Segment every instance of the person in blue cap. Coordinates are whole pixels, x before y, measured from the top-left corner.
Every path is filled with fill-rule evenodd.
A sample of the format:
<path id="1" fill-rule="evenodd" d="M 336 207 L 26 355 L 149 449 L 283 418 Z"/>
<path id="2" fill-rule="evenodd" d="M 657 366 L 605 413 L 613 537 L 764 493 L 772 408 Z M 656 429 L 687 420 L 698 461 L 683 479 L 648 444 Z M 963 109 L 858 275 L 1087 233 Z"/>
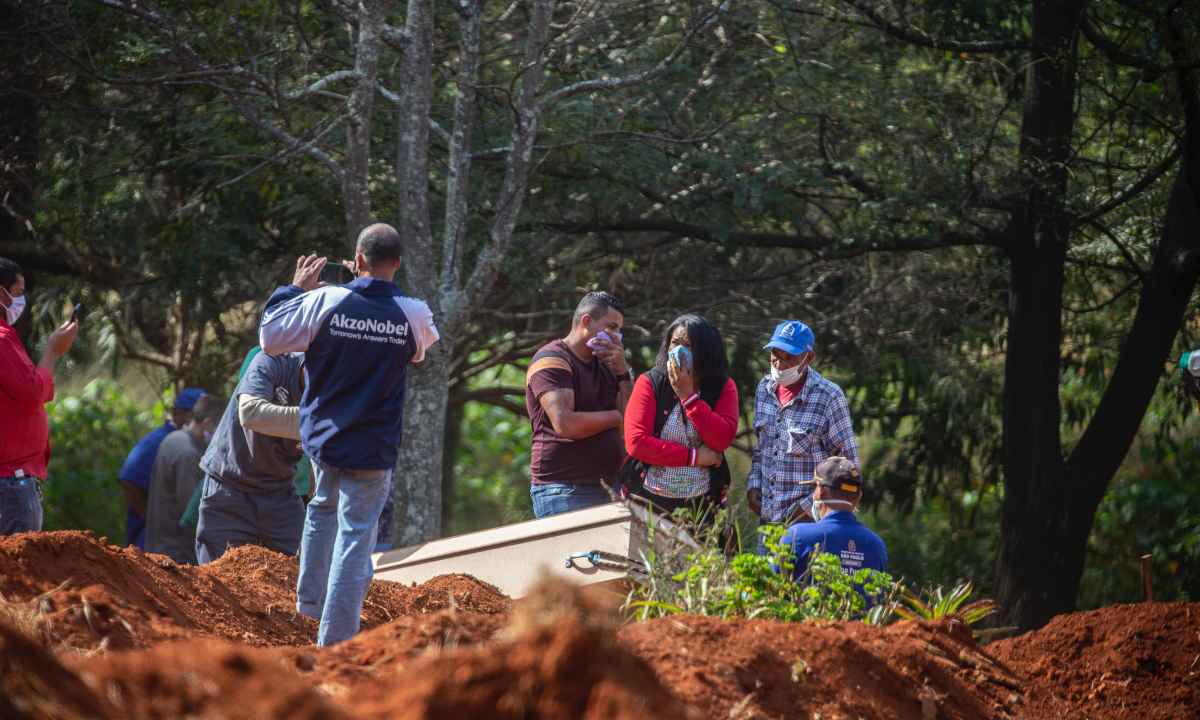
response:
<path id="1" fill-rule="evenodd" d="M 831 456 L 840 456 L 858 464 L 858 449 L 846 398 L 842 390 L 811 367 L 814 357 L 815 337 L 808 325 L 796 320 L 787 320 L 777 325 L 770 340 L 763 348 L 771 352 L 769 374 L 761 380 L 756 389 L 754 427 L 757 440 L 747 481 L 747 499 L 750 509 L 762 522 L 789 525 L 812 521 L 811 502 L 813 474 L 818 464 Z"/>
<path id="2" fill-rule="evenodd" d="M 188 387 L 177 394 L 172 407 L 170 419 L 141 438 L 127 456 L 117 478 L 124 492 L 127 507 L 126 532 L 126 544 L 145 549 L 146 507 L 152 469 L 161 443 L 172 432 L 185 426 L 192 418 L 192 412 L 196 403 L 205 393 L 200 388 Z"/>
<path id="3" fill-rule="evenodd" d="M 794 576 L 798 579 L 807 571 L 814 551 L 833 554 L 838 557 L 843 571 L 851 575 L 865 567 L 886 573 L 888 562 L 886 544 L 877 534 L 859 521 L 855 513 L 862 496 L 863 483 L 858 465 L 846 458 L 834 456 L 825 460 L 814 470 L 811 514 L 815 522 L 793 524 L 784 534 L 781 544 L 794 554 Z"/>

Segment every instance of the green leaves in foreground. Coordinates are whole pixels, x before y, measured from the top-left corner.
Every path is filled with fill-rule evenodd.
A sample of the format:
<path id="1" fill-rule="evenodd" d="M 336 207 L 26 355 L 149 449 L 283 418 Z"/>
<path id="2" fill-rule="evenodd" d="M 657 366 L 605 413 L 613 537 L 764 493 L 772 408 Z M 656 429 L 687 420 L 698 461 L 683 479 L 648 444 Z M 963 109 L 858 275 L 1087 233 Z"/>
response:
<path id="1" fill-rule="evenodd" d="M 699 550 L 685 546 L 661 548 L 643 558 L 647 568 L 647 581 L 632 592 L 627 606 L 638 620 L 683 613 L 723 617 L 763 618 L 794 622 L 806 620 L 861 620 L 880 624 L 890 619 L 902 587 L 887 574 L 865 568 L 851 575 L 844 572 L 837 557 L 827 553 L 816 553 L 807 570 L 795 577 L 791 549 L 781 545 L 782 527 L 761 528 L 768 555 L 741 552 L 727 558 L 716 543 L 702 542 Z"/>
<path id="2" fill-rule="evenodd" d="M 761 618 L 795 622 L 809 620 L 845 621 L 858 620 L 872 624 L 886 624 L 897 617 L 915 620 L 955 619 L 972 626 L 993 614 L 996 605 L 990 600 L 971 600 L 973 588 L 970 582 L 961 583 L 946 592 L 940 586 L 918 595 L 886 573 L 864 568 L 851 574 L 844 571 L 837 555 L 815 552 L 807 569 L 795 574 L 793 549 L 782 544 L 783 527 L 769 526 L 759 528 L 766 554 L 740 552 L 728 557 L 719 548 L 719 532 L 711 528 L 692 528 L 701 541 L 698 546 L 662 539 L 643 558 L 647 571 L 646 582 L 633 590 L 626 605 L 634 619 L 641 620 L 684 613 L 729 618 Z M 686 517 L 676 516 L 673 520 L 688 526 Z"/>

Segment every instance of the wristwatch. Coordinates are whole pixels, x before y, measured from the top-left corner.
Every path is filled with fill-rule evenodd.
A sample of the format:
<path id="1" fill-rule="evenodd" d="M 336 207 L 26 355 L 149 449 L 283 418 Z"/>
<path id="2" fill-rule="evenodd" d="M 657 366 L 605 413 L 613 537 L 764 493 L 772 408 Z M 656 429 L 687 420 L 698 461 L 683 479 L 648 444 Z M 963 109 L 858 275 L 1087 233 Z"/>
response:
<path id="1" fill-rule="evenodd" d="M 624 382 L 627 378 L 629 382 L 633 383 L 636 377 L 635 373 L 632 367 L 627 367 L 627 371 L 622 377 L 618 379 L 618 382 Z"/>

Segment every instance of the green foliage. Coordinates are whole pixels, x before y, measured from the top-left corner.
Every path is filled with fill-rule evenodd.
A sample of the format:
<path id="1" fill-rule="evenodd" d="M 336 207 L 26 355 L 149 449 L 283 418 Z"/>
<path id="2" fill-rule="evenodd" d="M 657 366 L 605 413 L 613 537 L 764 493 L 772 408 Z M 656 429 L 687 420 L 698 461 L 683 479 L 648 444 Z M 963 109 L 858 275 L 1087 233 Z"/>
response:
<path id="1" fill-rule="evenodd" d="M 1200 495 L 1196 491 L 1196 479 L 1200 474 L 1200 443 L 1192 431 L 1177 437 L 1166 437 L 1146 442 L 1118 476 L 1097 511 L 1079 601 L 1080 607 L 1095 607 L 1116 602 L 1133 602 L 1141 597 L 1139 556 L 1149 553 L 1154 557 L 1153 572 L 1155 599 L 1193 601 L 1200 599 Z"/>
<path id="2" fill-rule="evenodd" d="M 644 583 L 632 591 L 627 606 L 633 617 L 639 620 L 682 613 L 722 617 L 764 618 L 793 622 L 808 620 L 863 620 L 876 623 L 887 622 L 900 589 L 889 574 L 863 568 L 851 575 L 844 572 L 837 557 L 828 553 L 814 553 L 808 569 L 795 578 L 793 551 L 780 542 L 784 529 L 775 525 L 761 528 L 767 555 L 741 551 L 728 558 L 717 541 L 724 511 L 712 527 L 698 532 L 703 541 L 696 546 L 658 536 L 652 550 L 643 556 L 647 576 Z M 696 528 L 684 515 L 677 514 L 673 519 Z"/>
<path id="3" fill-rule="evenodd" d="M 148 410 L 130 401 L 115 382 L 97 380 L 90 383 L 77 395 L 58 398 L 47 406 L 50 424 L 52 456 L 44 489 L 44 526 L 46 530 L 87 529 L 116 543 L 123 543 L 125 532 L 125 499 L 117 475 L 129 449 L 165 415 L 161 402 Z"/>
<path id="4" fill-rule="evenodd" d="M 447 534 L 456 534 L 508 524 L 532 518 L 532 509 L 529 494 L 529 474 L 531 430 L 528 420 L 503 408 L 479 403 L 467 403 L 463 412 L 460 441 L 454 461 L 454 481 L 452 502 L 453 512 Z"/>
<path id="5" fill-rule="evenodd" d="M 906 589 L 902 595 L 903 605 L 896 608 L 895 613 L 903 618 L 913 620 L 926 620 L 955 619 L 969 626 L 975 625 L 996 612 L 996 604 L 991 599 L 982 599 L 968 602 L 975 591 L 970 582 L 962 582 L 947 592 L 941 586 L 927 590 L 922 597 Z"/>

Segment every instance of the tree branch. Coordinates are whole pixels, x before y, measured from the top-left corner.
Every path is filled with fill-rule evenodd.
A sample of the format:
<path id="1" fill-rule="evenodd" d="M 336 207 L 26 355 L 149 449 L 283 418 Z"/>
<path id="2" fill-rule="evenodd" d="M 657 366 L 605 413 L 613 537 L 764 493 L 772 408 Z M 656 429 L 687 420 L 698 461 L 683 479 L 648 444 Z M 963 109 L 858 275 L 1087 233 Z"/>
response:
<path id="1" fill-rule="evenodd" d="M 603 78 L 576 82 L 548 93 L 541 104 L 549 106 L 574 95 L 591 92 L 611 91 L 630 87 L 644 83 L 665 73 L 688 45 L 692 39 L 710 27 L 727 10 L 731 0 L 726 0 L 720 5 L 692 27 L 666 57 L 653 66 L 626 76 L 614 78 Z"/>
<path id="2" fill-rule="evenodd" d="M 842 0 L 869 21 L 872 26 L 895 38 L 911 44 L 932 49 L 954 52 L 977 53 L 991 53 L 1015 51 L 1026 51 L 1031 49 L 1031 43 L 1026 39 L 1015 40 L 961 41 L 934 37 L 922 29 L 900 26 L 883 17 L 875 8 L 876 3 L 870 0 Z"/>

